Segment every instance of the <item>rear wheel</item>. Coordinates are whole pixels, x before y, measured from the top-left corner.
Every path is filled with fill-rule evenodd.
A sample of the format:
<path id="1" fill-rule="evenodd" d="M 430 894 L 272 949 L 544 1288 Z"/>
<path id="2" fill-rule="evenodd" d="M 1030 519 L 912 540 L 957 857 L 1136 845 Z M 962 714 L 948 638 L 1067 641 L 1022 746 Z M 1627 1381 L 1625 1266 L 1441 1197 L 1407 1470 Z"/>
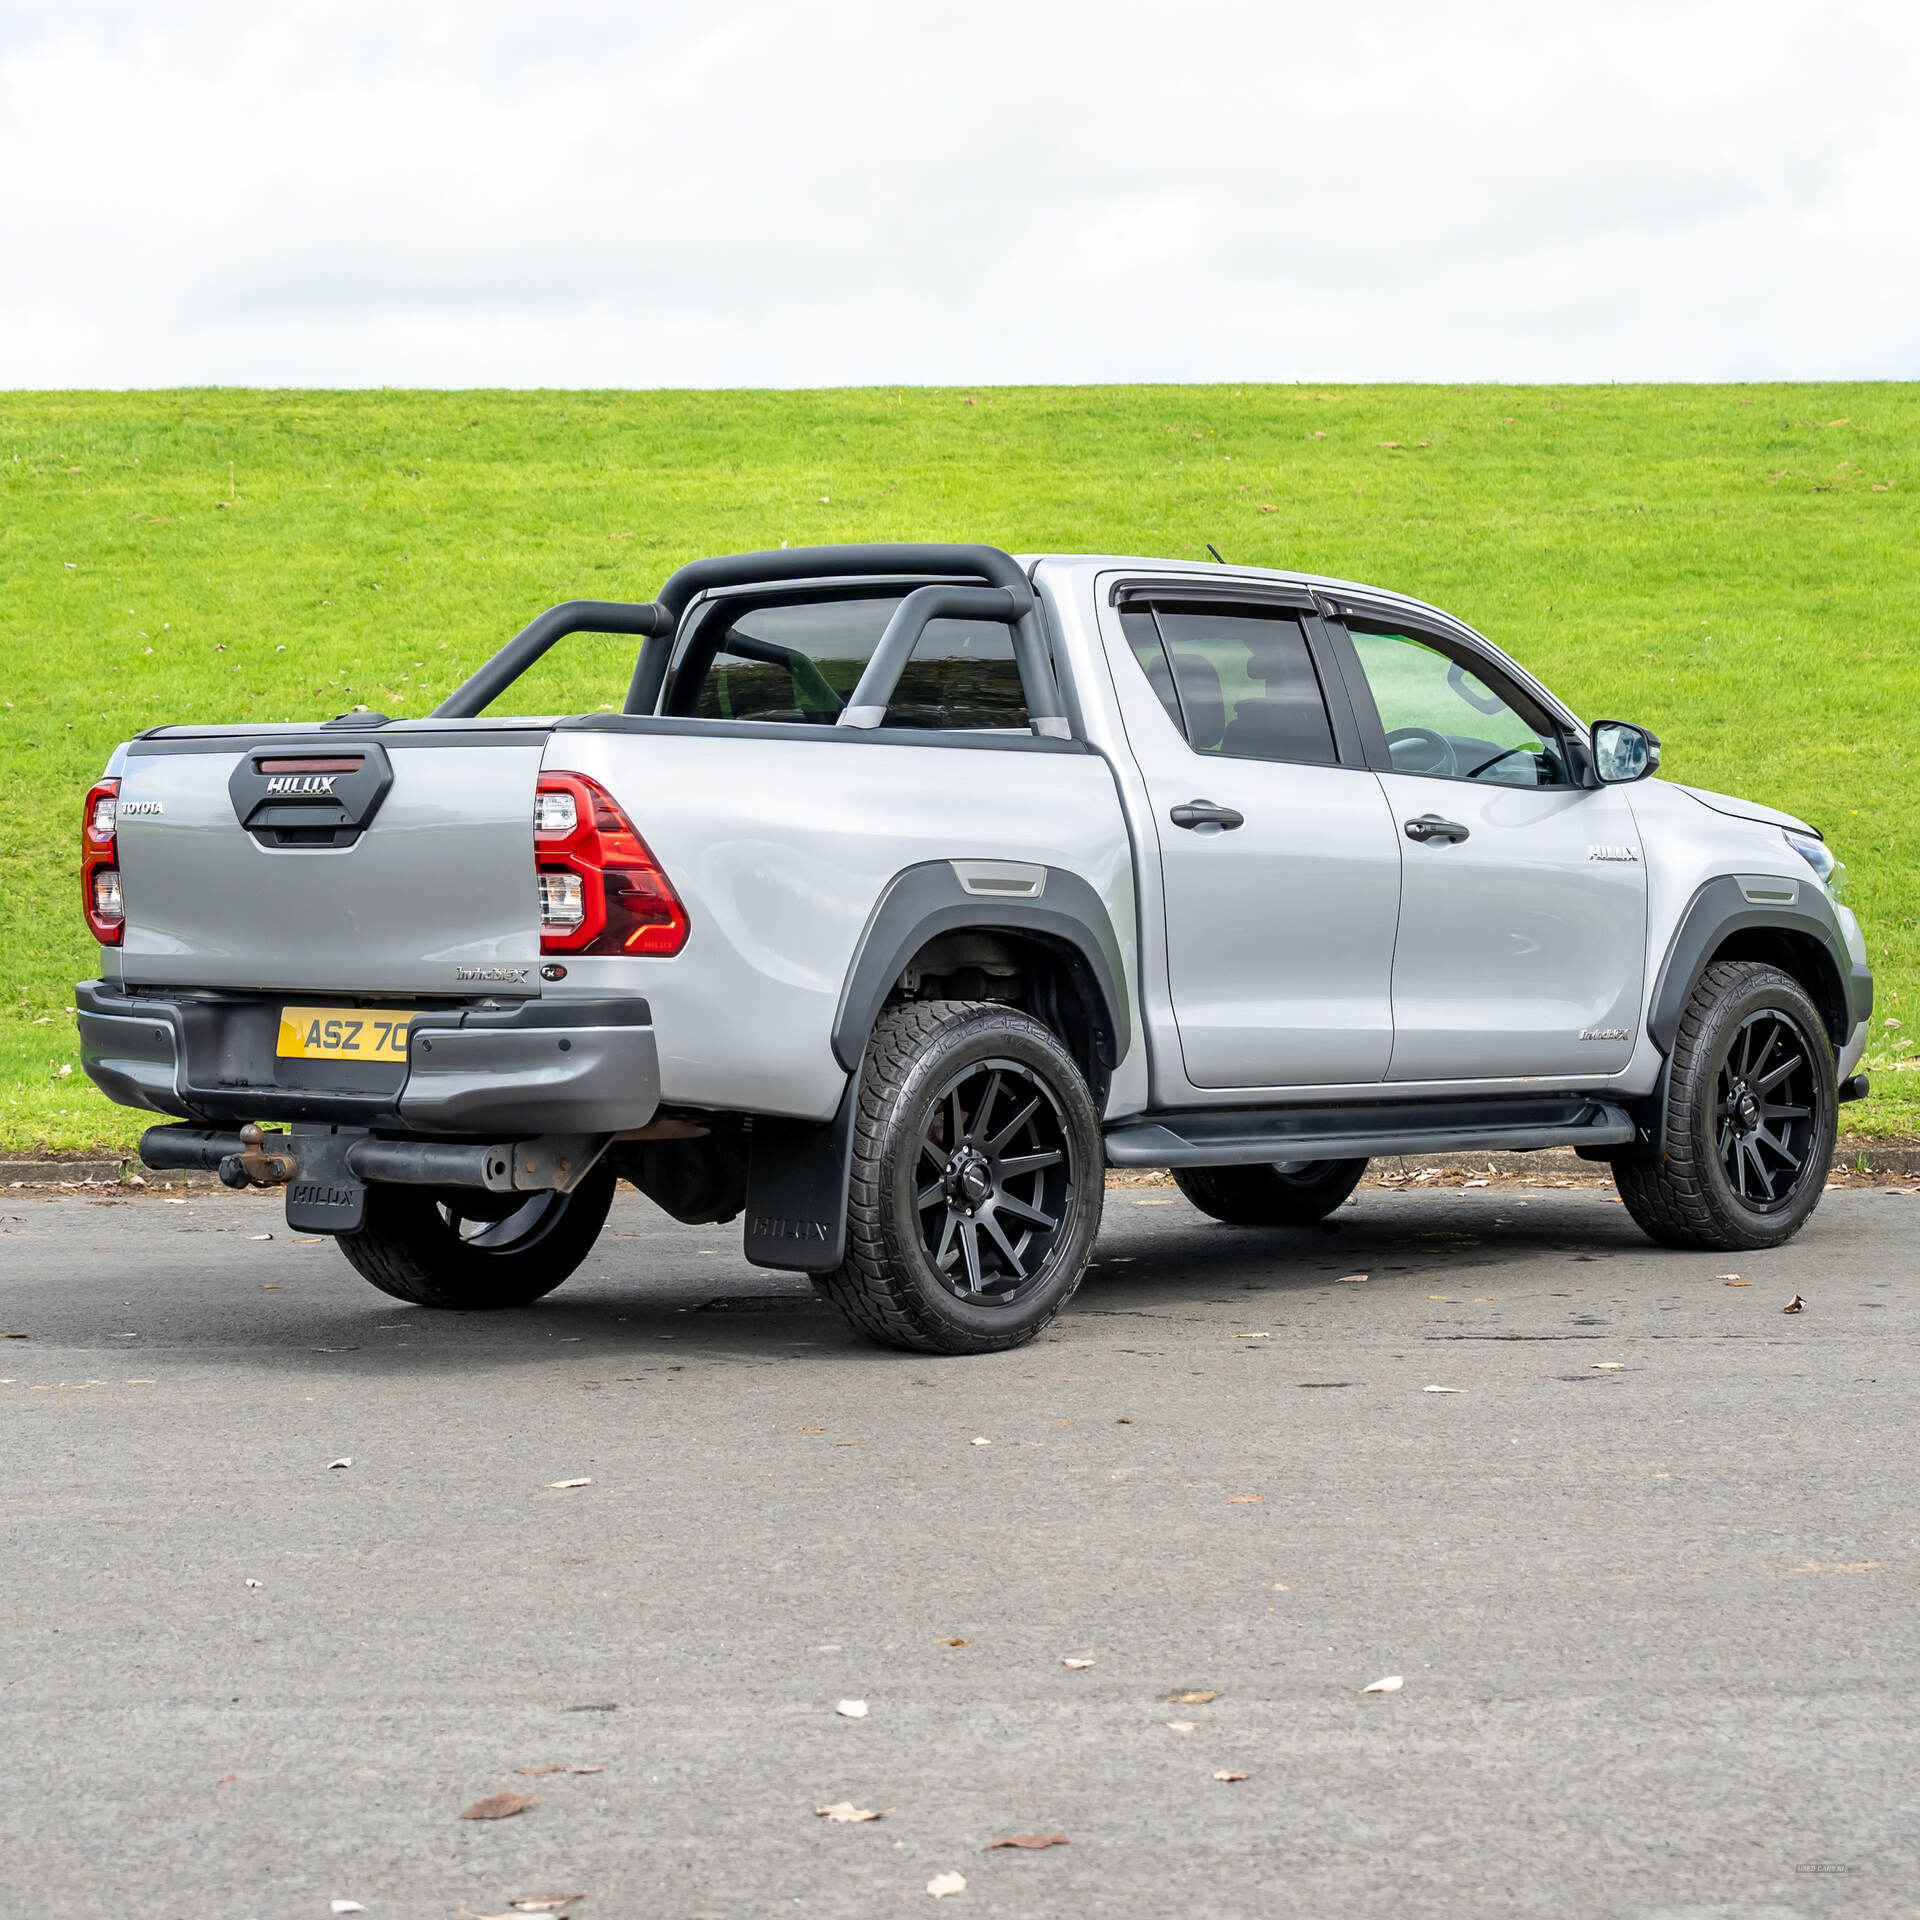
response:
<path id="1" fill-rule="evenodd" d="M 1799 984 L 1777 968 L 1754 962 L 1717 962 L 1704 970 L 1683 1011 L 1670 1062 L 1665 1134 L 1653 1160 L 1613 1162 L 1616 1186 L 1633 1219 L 1656 1241 L 1675 1247 L 1736 1251 L 1776 1246 L 1796 1233 L 1819 1202 L 1834 1147 L 1837 1113 L 1834 1054 L 1820 1014 Z"/>
<path id="2" fill-rule="evenodd" d="M 1369 1163 L 1361 1159 L 1172 1169 L 1172 1177 L 1183 1194 L 1200 1210 L 1228 1224 L 1251 1226 L 1309 1226 L 1321 1220 L 1348 1199 Z"/>
<path id="3" fill-rule="evenodd" d="M 570 1192 L 505 1193 L 384 1185 L 368 1189 L 366 1224 L 360 1232 L 338 1235 L 339 1249 L 360 1274 L 385 1293 L 414 1304 L 442 1309 L 493 1310 L 524 1306 L 552 1291 L 574 1272 L 594 1246 L 610 1206 L 616 1177 L 604 1159 Z"/>
<path id="4" fill-rule="evenodd" d="M 865 1053 L 856 1116 L 846 1255 L 837 1270 L 814 1277 L 816 1286 L 863 1334 L 880 1344 L 915 1351 L 961 1354 L 1001 1351 L 1028 1342 L 1058 1314 L 1084 1275 L 1099 1224 L 1104 1188 L 1104 1154 L 1094 1102 L 1071 1058 L 1049 1030 L 1024 1013 L 989 1003 L 929 1000 L 884 1014 Z"/>

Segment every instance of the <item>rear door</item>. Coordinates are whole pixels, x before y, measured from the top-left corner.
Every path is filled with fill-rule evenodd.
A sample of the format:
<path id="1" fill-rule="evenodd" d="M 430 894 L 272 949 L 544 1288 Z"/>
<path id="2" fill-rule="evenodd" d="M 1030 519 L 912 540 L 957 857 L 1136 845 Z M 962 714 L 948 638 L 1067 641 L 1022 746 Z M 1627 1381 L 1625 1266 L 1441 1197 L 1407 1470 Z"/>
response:
<path id="1" fill-rule="evenodd" d="M 539 935 L 531 812 L 546 730 L 465 722 L 389 727 L 363 736 L 238 730 L 157 736 L 132 742 L 124 762 L 118 832 L 127 927 L 117 962 L 127 984 L 347 993 L 538 994 Z"/>
<path id="2" fill-rule="evenodd" d="M 1613 1073 L 1627 1065 L 1637 1029 L 1646 936 L 1645 865 L 1625 788 L 1577 786 L 1562 724 L 1492 662 L 1455 638 L 1353 617 L 1348 621 L 1360 717 L 1371 735 L 1404 864 L 1392 980 L 1394 1042 L 1388 1079 L 1397 1082 Z"/>
<path id="3" fill-rule="evenodd" d="M 1177 598 L 1172 591 L 1129 597 L 1118 615 L 1133 659 L 1115 662 L 1128 738 L 1149 793 L 1161 857 L 1170 995 L 1187 1076 L 1198 1090 L 1379 1082 L 1387 1071 L 1392 1041 L 1391 964 L 1401 874 L 1395 828 L 1374 775 L 1362 763 L 1343 688 L 1333 683 L 1311 612 L 1259 599 Z"/>

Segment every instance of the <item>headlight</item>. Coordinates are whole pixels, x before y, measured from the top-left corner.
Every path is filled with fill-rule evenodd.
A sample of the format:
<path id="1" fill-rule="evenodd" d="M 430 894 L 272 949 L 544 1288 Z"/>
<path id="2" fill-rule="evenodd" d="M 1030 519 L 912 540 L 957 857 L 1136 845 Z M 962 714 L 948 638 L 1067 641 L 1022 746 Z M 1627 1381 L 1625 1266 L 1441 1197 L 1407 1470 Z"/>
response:
<path id="1" fill-rule="evenodd" d="M 1823 841 L 1789 830 L 1783 830 L 1786 840 L 1813 870 L 1830 895 L 1838 898 L 1846 885 L 1847 867 L 1837 860 L 1830 849 Z"/>

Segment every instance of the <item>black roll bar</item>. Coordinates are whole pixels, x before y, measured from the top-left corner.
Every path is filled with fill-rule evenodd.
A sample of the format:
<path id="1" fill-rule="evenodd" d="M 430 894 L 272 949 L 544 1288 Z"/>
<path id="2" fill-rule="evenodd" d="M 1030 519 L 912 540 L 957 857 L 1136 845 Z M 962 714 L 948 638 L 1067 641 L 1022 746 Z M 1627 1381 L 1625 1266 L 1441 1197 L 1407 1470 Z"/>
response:
<path id="1" fill-rule="evenodd" d="M 650 636 L 660 631 L 661 611 L 655 604 L 573 601 L 554 606 L 533 620 L 432 711 L 432 718 L 472 718 L 479 714 L 561 639 L 577 631 Z"/>
<path id="2" fill-rule="evenodd" d="M 664 685 L 673 637 L 686 608 L 698 594 L 727 587 L 824 578 L 944 574 L 986 581 L 1014 596 L 1013 641 L 1033 733 L 1067 738 L 1068 730 L 1040 618 L 1024 571 L 1008 553 L 992 546 L 963 544 L 875 543 L 755 552 L 700 560 L 682 567 L 665 583 L 655 604 L 665 616 L 641 651 L 623 710 L 630 714 L 653 712 Z"/>
<path id="3" fill-rule="evenodd" d="M 875 647 L 860 679 L 835 723 L 840 726 L 870 729 L 882 726 L 891 699 L 903 671 L 929 622 L 940 617 L 970 618 L 1011 624 L 1032 605 L 1024 580 L 1019 595 L 1004 587 L 931 584 L 912 590 L 900 601 Z"/>
<path id="4" fill-rule="evenodd" d="M 582 631 L 644 635 L 623 710 L 630 714 L 651 713 L 658 703 L 681 618 L 696 595 L 728 587 L 824 578 L 942 574 L 987 581 L 997 592 L 993 611 L 976 610 L 971 617 L 1007 620 L 1027 702 L 1030 727 L 1037 736 L 1066 738 L 1070 735 L 1040 618 L 1025 572 L 1009 554 L 991 545 L 878 543 L 765 551 L 691 561 L 670 576 L 654 603 L 571 602 L 551 609 L 531 623 L 432 711 L 435 718 L 474 718 L 563 636 Z M 911 647 L 887 650 L 897 661 L 883 686 L 875 672 L 881 649 L 863 674 L 855 696 L 883 713 Z M 913 591 L 891 617 L 881 647 L 905 630 L 901 618 L 922 593 L 955 590 L 934 586 Z M 919 615 L 913 639 L 935 613 Z"/>

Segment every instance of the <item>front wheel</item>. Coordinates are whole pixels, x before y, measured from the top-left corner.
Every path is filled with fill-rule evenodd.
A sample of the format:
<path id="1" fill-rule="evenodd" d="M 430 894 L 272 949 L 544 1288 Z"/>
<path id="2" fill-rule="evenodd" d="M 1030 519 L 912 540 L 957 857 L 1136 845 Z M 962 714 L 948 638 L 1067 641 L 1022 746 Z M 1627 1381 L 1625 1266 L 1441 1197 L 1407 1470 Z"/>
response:
<path id="1" fill-rule="evenodd" d="M 990 1003 L 928 1001 L 894 1009 L 881 1017 L 866 1052 L 858 1094 L 845 1257 L 837 1269 L 815 1277 L 816 1288 L 875 1343 L 913 1351 L 959 1354 L 1003 1351 L 1031 1341 L 1070 1299 L 1085 1272 L 1099 1224 L 1104 1190 L 1104 1154 L 1098 1116 L 1085 1082 L 1056 1036 L 1029 1015 Z"/>
<path id="2" fill-rule="evenodd" d="M 1799 984 L 1779 969 L 1754 962 L 1717 962 L 1705 968 L 1683 1011 L 1670 1060 L 1665 1132 L 1649 1162 L 1614 1161 L 1615 1184 L 1632 1218 L 1656 1241 L 1675 1247 L 1740 1251 L 1777 1246 L 1793 1236 L 1820 1202 L 1838 1127 L 1834 1055 L 1820 1014 Z"/>
<path id="3" fill-rule="evenodd" d="M 1364 1159 L 1171 1169 L 1177 1187 L 1194 1206 L 1224 1223 L 1246 1226 L 1309 1226 L 1337 1209 L 1354 1190 L 1369 1163 Z"/>
<path id="4" fill-rule="evenodd" d="M 369 1188 L 365 1226 L 356 1233 L 338 1235 L 339 1250 L 362 1276 L 390 1296 L 426 1307 L 462 1310 L 494 1310 L 525 1306 L 556 1288 L 575 1271 L 594 1246 L 610 1207 L 616 1176 L 604 1158 L 571 1192 L 491 1192 L 384 1185 Z"/>

